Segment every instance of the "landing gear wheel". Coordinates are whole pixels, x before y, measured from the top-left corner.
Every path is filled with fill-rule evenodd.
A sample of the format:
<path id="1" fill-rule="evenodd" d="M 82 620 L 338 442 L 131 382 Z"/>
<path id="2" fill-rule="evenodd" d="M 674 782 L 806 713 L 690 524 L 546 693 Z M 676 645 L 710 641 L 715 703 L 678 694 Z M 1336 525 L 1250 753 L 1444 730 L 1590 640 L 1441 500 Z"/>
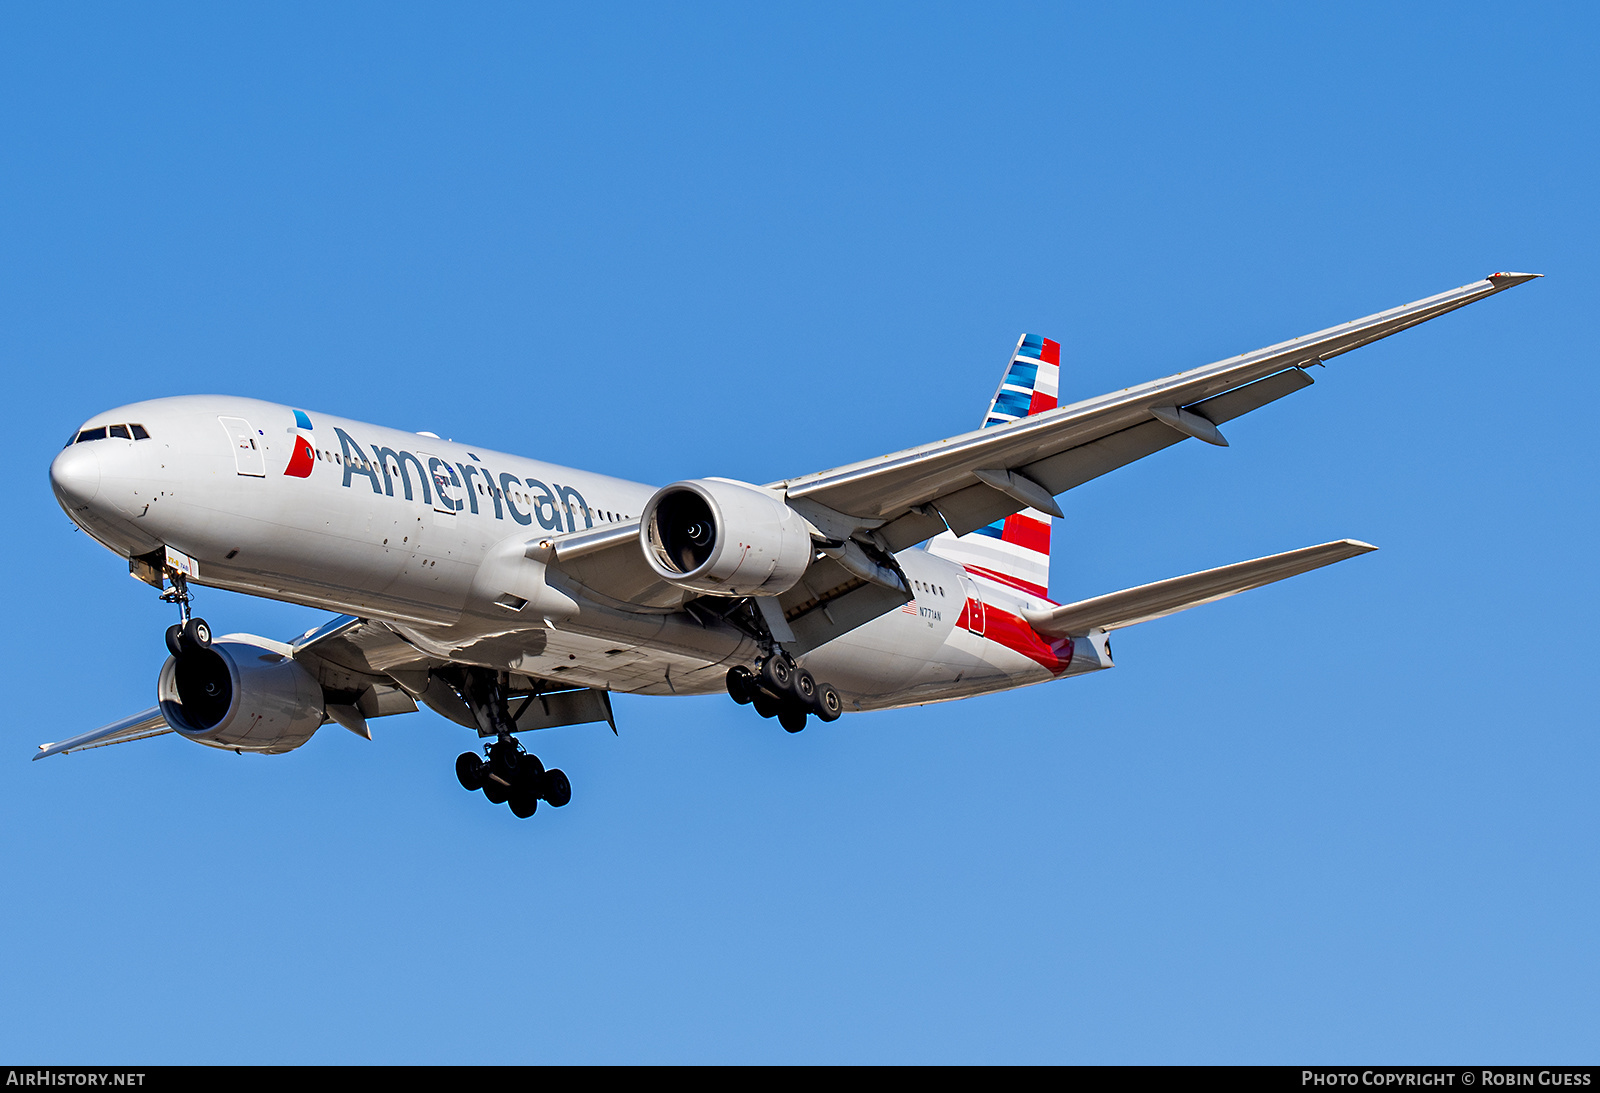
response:
<path id="1" fill-rule="evenodd" d="M 173 657 L 180 657 L 184 651 L 182 643 L 182 624 L 174 624 L 166 630 L 165 637 L 166 645 Z"/>
<path id="2" fill-rule="evenodd" d="M 516 777 L 519 782 L 526 782 L 530 785 L 537 786 L 543 778 L 545 771 L 542 763 L 537 756 L 531 753 L 519 753 L 516 771 Z"/>
<path id="3" fill-rule="evenodd" d="M 492 771 L 508 782 L 515 782 L 522 772 L 522 767 L 530 763 L 537 768 L 537 758 L 519 752 L 515 742 L 507 739 L 499 741 L 489 748 L 489 763 Z"/>
<path id="4" fill-rule="evenodd" d="M 818 686 L 812 708 L 822 722 L 831 722 L 837 720 L 843 712 L 843 705 L 841 696 L 830 684 L 824 683 Z"/>
<path id="5" fill-rule="evenodd" d="M 755 710 L 761 717 L 769 719 L 778 715 L 780 708 L 778 701 L 772 698 L 763 691 L 757 690 L 752 694 L 752 703 Z"/>
<path id="6" fill-rule="evenodd" d="M 726 686 L 729 694 L 735 702 L 742 705 L 751 703 L 752 693 L 756 686 L 754 677 L 748 668 L 741 665 L 730 668 L 726 678 Z"/>
<path id="7" fill-rule="evenodd" d="M 543 798 L 553 807 L 562 807 L 571 801 L 571 787 L 567 776 L 558 767 L 547 771 L 544 776 Z"/>
<path id="8" fill-rule="evenodd" d="M 529 788 L 519 787 L 510 794 L 508 802 L 511 812 L 520 819 L 530 818 L 536 812 L 538 804 L 538 795 Z"/>
<path id="9" fill-rule="evenodd" d="M 768 689 L 778 694 L 786 694 L 791 692 L 795 673 L 794 663 L 785 655 L 779 654 L 768 658 L 761 667 L 762 682 Z"/>
<path id="10" fill-rule="evenodd" d="M 202 618 L 192 618 L 181 627 L 180 645 L 191 650 L 202 650 L 207 648 L 211 645 L 212 637 L 208 624 Z"/>
<path id="11" fill-rule="evenodd" d="M 806 706 L 814 706 L 818 686 L 813 676 L 806 669 L 797 669 L 794 674 L 792 682 L 793 694 Z"/>
<path id="12" fill-rule="evenodd" d="M 805 729 L 808 715 L 804 710 L 793 708 L 786 708 L 779 713 L 778 718 L 781 726 L 789 733 L 797 733 Z"/>
<path id="13" fill-rule="evenodd" d="M 483 788 L 485 773 L 483 769 L 484 764 L 481 758 L 473 752 L 467 752 L 460 755 L 456 761 L 456 774 L 461 785 L 469 791 L 476 791 Z"/>
<path id="14" fill-rule="evenodd" d="M 506 803 L 510 794 L 510 788 L 493 778 L 485 778 L 482 787 L 483 794 L 490 802 L 498 805 Z"/>

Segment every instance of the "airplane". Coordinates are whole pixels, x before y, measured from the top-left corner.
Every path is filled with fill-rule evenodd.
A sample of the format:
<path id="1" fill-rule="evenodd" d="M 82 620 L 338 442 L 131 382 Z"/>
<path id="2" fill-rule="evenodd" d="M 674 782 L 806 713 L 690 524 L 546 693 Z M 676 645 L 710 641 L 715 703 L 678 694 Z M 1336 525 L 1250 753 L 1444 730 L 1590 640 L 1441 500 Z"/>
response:
<path id="1" fill-rule="evenodd" d="M 1357 539 L 1337 540 L 1060 605 L 1048 598 L 1051 518 L 1064 515 L 1054 497 L 1112 470 L 1188 439 L 1226 447 L 1220 425 L 1313 384 L 1309 367 L 1536 278 L 1506 271 L 1410 304 L 1100 397 L 1058 406 L 1060 343 L 1030 334 L 1018 340 L 979 430 L 857 463 L 761 485 L 713 476 L 655 487 L 443 439 L 253 399 L 205 395 L 159 398 L 96 414 L 74 431 L 49 468 L 53 492 L 68 516 L 177 608 L 152 708 L 69 739 L 41 745 L 34 759 L 169 733 L 236 753 L 287 753 L 330 722 L 371 740 L 370 720 L 427 708 L 477 734 L 481 747 L 456 759 L 458 782 L 524 818 L 571 801 L 570 779 L 526 749 L 517 734 L 566 725 L 616 724 L 610 695 L 728 695 L 791 733 L 853 713 L 953 700 L 1112 668 L 1110 633 L 1375 550 Z M 242 633 L 216 637 L 191 607 L 194 586 L 221 588 L 341 613 L 288 642 Z"/>

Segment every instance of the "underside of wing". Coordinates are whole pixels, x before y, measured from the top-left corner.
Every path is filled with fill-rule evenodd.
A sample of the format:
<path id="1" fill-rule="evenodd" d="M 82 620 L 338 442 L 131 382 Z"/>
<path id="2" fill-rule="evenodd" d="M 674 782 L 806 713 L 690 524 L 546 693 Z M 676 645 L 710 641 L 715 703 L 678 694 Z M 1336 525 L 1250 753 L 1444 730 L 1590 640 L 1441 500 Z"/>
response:
<path id="1" fill-rule="evenodd" d="M 415 711 L 420 703 L 449 720 L 487 736 L 491 732 L 483 710 L 476 707 L 476 676 L 491 670 L 472 667 L 479 664 L 506 664 L 539 642 L 527 633 L 487 636 L 447 657 L 432 656 L 416 647 L 402 633 L 384 622 L 341 616 L 299 638 L 293 645 L 293 658 L 309 670 L 323 688 L 329 718 L 366 737 L 365 719 Z M 616 729 L 608 694 L 593 689 L 553 683 L 517 672 L 508 672 L 501 690 L 514 703 L 508 714 L 518 731 L 604 721 Z"/>

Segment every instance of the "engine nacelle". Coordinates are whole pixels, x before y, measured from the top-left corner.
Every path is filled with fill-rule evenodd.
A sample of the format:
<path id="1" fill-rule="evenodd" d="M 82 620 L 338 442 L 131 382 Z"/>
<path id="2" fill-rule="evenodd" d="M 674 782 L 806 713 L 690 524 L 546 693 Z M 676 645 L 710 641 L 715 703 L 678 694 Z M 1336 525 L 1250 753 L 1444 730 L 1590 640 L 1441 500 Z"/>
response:
<path id="1" fill-rule="evenodd" d="M 207 648 L 188 651 L 178 658 L 169 657 L 158 675 L 158 705 L 168 725 L 185 738 L 214 747 L 264 753 L 283 753 L 303 745 L 324 722 L 324 697 L 318 682 L 296 661 L 267 647 L 240 640 L 219 640 Z"/>
<path id="2" fill-rule="evenodd" d="M 723 596 L 778 595 L 796 584 L 810 563 L 813 547 L 808 523 L 772 490 L 729 480 L 712 478 L 678 482 L 662 488 L 646 503 L 641 519 L 640 540 L 647 562 L 660 577 L 677 586 L 698 592 Z"/>

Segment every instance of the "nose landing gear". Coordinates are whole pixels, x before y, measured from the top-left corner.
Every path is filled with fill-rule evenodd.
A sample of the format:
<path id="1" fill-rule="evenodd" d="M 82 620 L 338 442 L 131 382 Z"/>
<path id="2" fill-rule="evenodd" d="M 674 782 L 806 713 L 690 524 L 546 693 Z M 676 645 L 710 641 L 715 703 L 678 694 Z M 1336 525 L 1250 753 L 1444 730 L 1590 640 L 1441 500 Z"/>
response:
<path id="1" fill-rule="evenodd" d="M 209 627 L 205 620 L 200 618 L 194 618 L 184 623 L 175 624 L 167 629 L 165 636 L 166 645 L 173 656 L 179 657 L 188 652 L 209 647 L 212 639 Z"/>
<path id="2" fill-rule="evenodd" d="M 211 644 L 212 636 L 209 626 L 203 618 L 191 617 L 191 596 L 187 588 L 187 580 L 182 572 L 168 571 L 171 587 L 161 593 L 160 598 L 165 602 L 176 603 L 180 610 L 180 622 L 169 627 L 165 634 L 165 644 L 174 657 L 180 657 L 188 653 L 208 648 Z"/>
<path id="3" fill-rule="evenodd" d="M 786 732 L 797 733 L 804 729 L 811 714 L 826 722 L 835 721 L 843 712 L 842 698 L 830 684 L 819 682 L 806 670 L 797 666 L 787 653 L 776 652 L 759 662 L 755 672 L 741 665 L 730 669 L 726 678 L 727 690 L 736 703 L 753 705 L 757 713 L 766 718 L 776 717 Z"/>

